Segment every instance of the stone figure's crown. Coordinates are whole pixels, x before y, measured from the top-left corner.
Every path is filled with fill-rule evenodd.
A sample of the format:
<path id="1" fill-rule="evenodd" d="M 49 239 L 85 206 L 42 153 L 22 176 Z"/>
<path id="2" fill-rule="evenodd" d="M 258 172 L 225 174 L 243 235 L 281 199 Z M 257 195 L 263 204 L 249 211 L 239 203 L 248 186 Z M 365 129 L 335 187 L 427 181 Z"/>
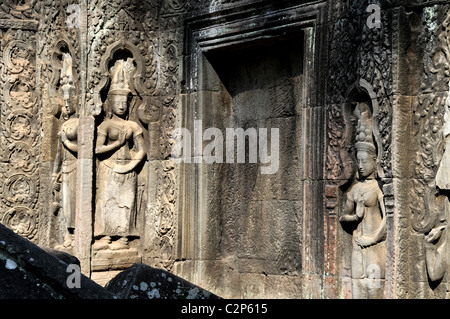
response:
<path id="1" fill-rule="evenodd" d="M 111 84 L 109 92 L 110 94 L 119 95 L 127 95 L 132 92 L 129 85 L 130 81 L 132 75 L 135 70 L 135 67 L 131 58 L 126 59 L 128 60 L 117 60 L 114 65 L 110 70 Z"/>
<path id="2" fill-rule="evenodd" d="M 355 147 L 357 151 L 367 151 L 373 153 L 371 154 L 376 154 L 376 149 L 373 141 L 372 132 L 372 120 L 370 119 L 368 111 L 366 111 L 361 113 L 361 117 L 358 122 L 356 133 L 356 142 Z"/>
<path id="3" fill-rule="evenodd" d="M 60 80 L 61 88 L 63 92 L 63 97 L 66 101 L 71 97 L 69 96 L 73 95 L 76 88 L 74 85 L 73 76 L 72 62 L 72 58 L 70 54 L 68 53 L 63 53 L 62 67 L 60 75 Z"/>

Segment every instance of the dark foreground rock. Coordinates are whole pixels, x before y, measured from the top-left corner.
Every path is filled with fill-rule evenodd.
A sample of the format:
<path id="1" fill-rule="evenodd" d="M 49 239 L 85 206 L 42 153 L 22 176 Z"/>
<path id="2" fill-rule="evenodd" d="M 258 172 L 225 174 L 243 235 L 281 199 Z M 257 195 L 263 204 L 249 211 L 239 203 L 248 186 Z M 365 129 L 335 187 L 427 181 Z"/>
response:
<path id="1" fill-rule="evenodd" d="M 74 272 L 67 261 L 72 262 L 77 266 L 77 260 L 72 256 L 70 257 L 63 253 L 60 254 L 50 249 L 51 254 L 24 238 L 16 234 L 0 223 L 0 298 L 5 299 L 105 299 L 114 298 L 114 295 L 87 277 L 81 274 L 78 275 L 79 282 L 70 280 Z"/>
<path id="2" fill-rule="evenodd" d="M 41 247 L 44 251 L 53 256 L 59 259 L 67 264 L 72 264 L 80 266 L 80 261 L 76 257 L 69 254 L 65 252 L 49 248 L 45 247 Z"/>
<path id="3" fill-rule="evenodd" d="M 0 223 L 0 299 L 132 299 L 206 299 L 217 299 L 215 295 L 196 286 L 189 282 L 166 271 L 154 268 L 141 264 L 136 264 L 120 273 L 108 283 L 106 288 L 101 286 L 82 274 L 78 274 L 78 282 L 73 280 L 76 267 L 79 263 L 78 259 L 66 253 L 51 249 L 43 249 L 15 233 Z"/>
<path id="4" fill-rule="evenodd" d="M 105 288 L 119 298 L 124 299 L 219 299 L 221 298 L 187 281 L 164 270 L 153 268 L 144 264 L 136 264 L 122 272 L 106 284 Z"/>

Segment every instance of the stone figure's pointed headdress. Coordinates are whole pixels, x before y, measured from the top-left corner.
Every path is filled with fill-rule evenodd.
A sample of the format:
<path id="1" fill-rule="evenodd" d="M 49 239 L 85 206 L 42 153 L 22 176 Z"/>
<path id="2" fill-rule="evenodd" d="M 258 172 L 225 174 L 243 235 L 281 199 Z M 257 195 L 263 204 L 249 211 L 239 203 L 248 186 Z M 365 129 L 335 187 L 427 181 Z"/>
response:
<path id="1" fill-rule="evenodd" d="M 63 92 L 63 98 L 67 101 L 70 97 L 70 96 L 74 94 L 75 88 L 73 78 L 72 59 L 71 55 L 68 53 L 63 53 L 62 67 L 60 75 L 60 80 L 61 88 Z"/>
<path id="2" fill-rule="evenodd" d="M 369 111 L 365 111 L 361 113 L 361 116 L 358 122 L 356 133 L 356 143 L 355 145 L 356 151 L 366 151 L 372 154 L 376 155 L 376 150 L 372 135 L 372 120 L 369 116 Z"/>
<path id="3" fill-rule="evenodd" d="M 135 70 L 135 66 L 134 66 L 132 58 L 128 58 L 127 60 L 117 60 L 114 65 L 110 70 L 111 84 L 110 88 L 109 93 L 115 95 L 127 95 L 132 92 L 130 88 L 130 81 L 131 77 Z"/>

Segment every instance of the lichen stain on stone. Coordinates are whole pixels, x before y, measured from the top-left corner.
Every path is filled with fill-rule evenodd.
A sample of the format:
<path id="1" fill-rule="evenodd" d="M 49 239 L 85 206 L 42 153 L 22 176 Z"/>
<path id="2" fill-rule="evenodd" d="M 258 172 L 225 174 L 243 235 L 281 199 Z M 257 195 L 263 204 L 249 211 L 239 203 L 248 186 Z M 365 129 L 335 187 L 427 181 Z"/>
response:
<path id="1" fill-rule="evenodd" d="M 148 288 L 148 284 L 144 282 L 141 282 L 140 285 L 140 290 L 142 291 L 146 291 Z"/>
<path id="2" fill-rule="evenodd" d="M 151 299 L 158 299 L 160 298 L 160 294 L 158 289 L 156 288 L 153 289 L 147 293 L 148 298 Z"/>
<path id="3" fill-rule="evenodd" d="M 5 268 L 11 270 L 13 270 L 17 268 L 17 263 L 12 260 L 8 259 L 6 261 Z"/>
<path id="4" fill-rule="evenodd" d="M 188 297 L 187 295 L 186 299 L 195 299 L 197 296 L 199 292 L 199 289 L 197 288 L 193 288 L 188 291 Z"/>

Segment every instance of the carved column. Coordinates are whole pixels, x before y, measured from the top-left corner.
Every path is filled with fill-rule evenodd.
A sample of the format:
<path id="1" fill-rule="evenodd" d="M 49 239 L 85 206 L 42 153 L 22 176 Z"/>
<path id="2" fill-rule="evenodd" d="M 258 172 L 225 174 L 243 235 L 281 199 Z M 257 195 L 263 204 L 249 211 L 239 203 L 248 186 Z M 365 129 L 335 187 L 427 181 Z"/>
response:
<path id="1" fill-rule="evenodd" d="M 78 142 L 77 184 L 75 234 L 75 255 L 79 258 L 83 274 L 89 275 L 91 270 L 91 246 L 92 240 L 93 218 L 94 170 L 94 151 L 95 122 L 92 110 L 86 100 L 87 88 L 86 90 L 87 74 L 86 64 L 87 58 L 87 25 L 86 21 L 87 13 L 87 4 L 86 0 L 80 0 L 80 54 L 82 63 L 80 66 L 80 96 Z"/>

